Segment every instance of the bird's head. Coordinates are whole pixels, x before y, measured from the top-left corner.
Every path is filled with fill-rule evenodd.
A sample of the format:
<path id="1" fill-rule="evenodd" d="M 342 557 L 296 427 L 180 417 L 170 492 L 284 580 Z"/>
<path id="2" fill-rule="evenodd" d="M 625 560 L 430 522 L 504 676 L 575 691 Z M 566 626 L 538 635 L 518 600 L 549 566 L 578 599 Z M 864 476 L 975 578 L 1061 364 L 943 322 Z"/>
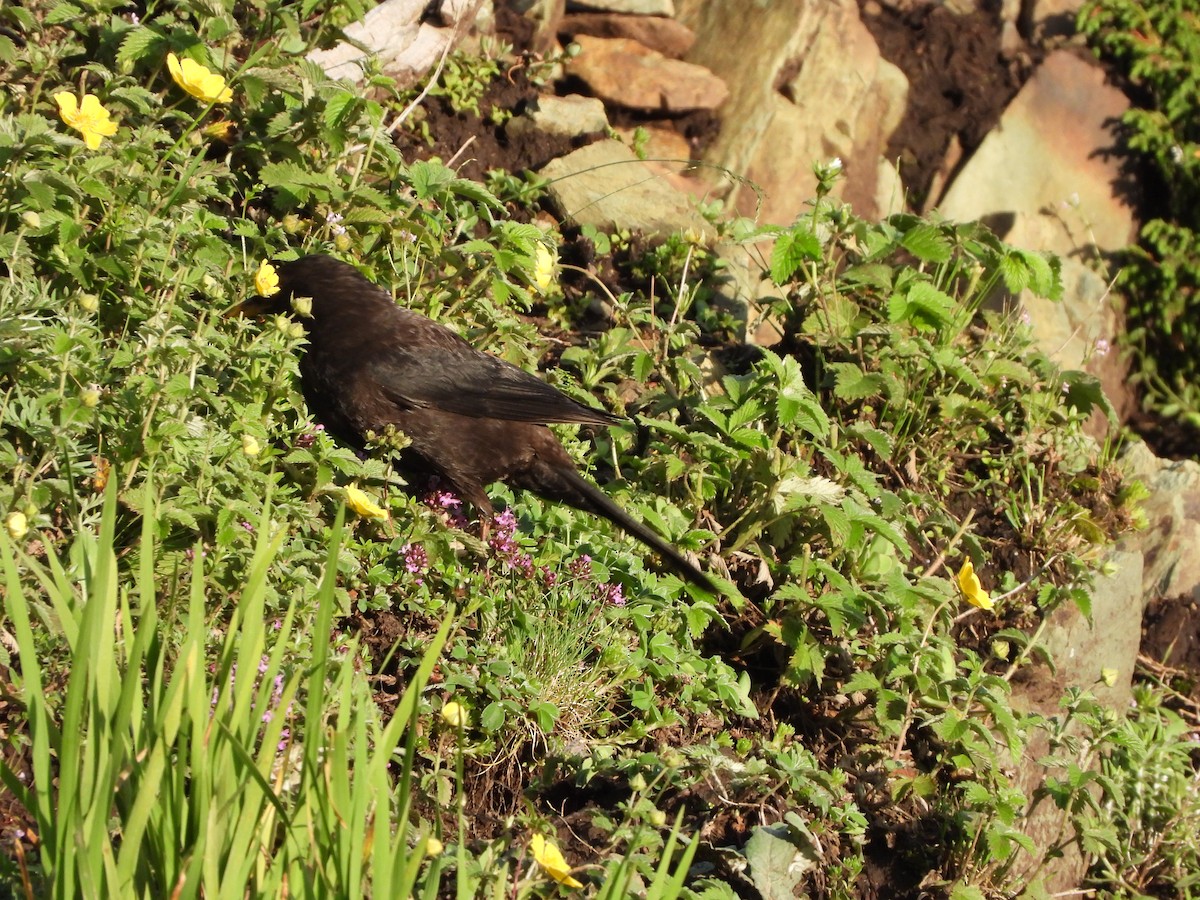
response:
<path id="1" fill-rule="evenodd" d="M 268 295 L 259 284 L 260 293 L 250 297 L 227 312 L 226 316 L 263 317 L 284 314 L 299 318 L 317 320 L 345 313 L 346 305 L 356 305 L 375 292 L 387 297 L 386 293 L 368 281 L 351 265 L 325 255 L 308 255 L 294 260 L 274 263 L 273 267 L 278 280 L 278 289 Z"/>

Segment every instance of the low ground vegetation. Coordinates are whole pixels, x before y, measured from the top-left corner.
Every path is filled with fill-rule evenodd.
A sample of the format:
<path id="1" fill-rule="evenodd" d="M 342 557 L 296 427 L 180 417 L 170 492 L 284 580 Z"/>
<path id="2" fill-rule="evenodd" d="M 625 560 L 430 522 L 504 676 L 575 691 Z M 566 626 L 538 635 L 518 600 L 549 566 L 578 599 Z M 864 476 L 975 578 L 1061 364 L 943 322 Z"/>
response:
<path id="1" fill-rule="evenodd" d="M 760 248 L 777 296 L 765 309 L 785 338 L 771 350 L 744 345 L 738 314 L 715 290 L 721 262 L 695 233 L 646 250 L 635 238 L 530 224 L 543 201 L 536 179 L 497 171 L 483 184 L 395 152 L 414 97 L 372 71 L 361 89 L 328 80 L 302 53 L 362 12 L 354 3 L 170 3 L 134 15 L 100 0 L 0 8 L 0 161 L 5 185 L 0 217 L 0 546 L 3 781 L 0 872 L 12 896 L 551 896 L 574 889 L 599 897 L 916 896 L 980 897 L 1029 891 L 1066 845 L 1081 845 L 1099 890 L 1190 897 L 1197 873 L 1194 741 L 1160 689 L 1141 685 L 1124 717 L 1073 691 L 1056 717 L 1020 713 L 1009 702 L 1014 673 L 1042 663 L 1041 624 L 1061 604 L 1089 610 L 1089 588 L 1113 536 L 1135 525 L 1138 493 L 1081 425 L 1106 402 L 1090 375 L 1061 371 L 1032 347 L 1018 312 L 995 302 L 1025 289 L 1056 295 L 1056 260 L 1005 246 L 984 229 L 907 216 L 864 222 L 830 196 L 839 166 L 827 163 L 809 213 L 785 228 L 711 214 L 723 238 Z M 333 252 L 483 348 L 544 375 L 568 392 L 632 418 L 603 434 L 560 432 L 582 465 L 629 509 L 693 554 L 723 583 L 722 597 L 697 595 L 605 522 L 500 488 L 487 542 L 458 499 L 437 483 L 406 484 L 384 448 L 364 459 L 334 444 L 308 416 L 295 386 L 302 325 L 223 318 L 250 291 L 263 260 L 303 252 Z M 1034 847 L 1013 775 L 1036 734 L 1051 738 L 1042 791 L 1070 815 L 1059 846 Z M 505 67 L 462 60 L 448 71 L 480 83 Z M 546 269 L 586 245 L 588 265 Z"/>

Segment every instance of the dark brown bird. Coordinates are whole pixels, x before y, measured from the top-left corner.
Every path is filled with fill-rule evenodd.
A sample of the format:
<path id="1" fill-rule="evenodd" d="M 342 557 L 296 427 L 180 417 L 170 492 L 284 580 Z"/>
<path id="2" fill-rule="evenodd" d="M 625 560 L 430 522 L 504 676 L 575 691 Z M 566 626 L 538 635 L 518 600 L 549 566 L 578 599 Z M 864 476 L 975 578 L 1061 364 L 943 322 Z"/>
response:
<path id="1" fill-rule="evenodd" d="M 292 298 L 311 298 L 311 316 L 303 319 L 309 342 L 300 364 L 302 391 L 311 414 L 336 438 L 357 449 L 364 449 L 366 433 L 381 434 L 390 424 L 412 440 L 400 461 L 410 474 L 437 473 L 484 518 L 494 512 L 484 486 L 499 481 L 608 519 L 659 553 L 670 568 L 707 592 L 717 593 L 713 583 L 675 548 L 620 507 L 581 475 L 547 423 L 570 423 L 605 426 L 623 421 L 618 416 L 582 405 L 536 377 L 500 359 L 477 350 L 452 331 L 426 317 L 397 306 L 389 294 L 348 264 L 328 256 L 313 255 L 277 265 L 281 291 L 269 298 L 253 297 L 234 311 L 245 313 L 292 313 Z"/>

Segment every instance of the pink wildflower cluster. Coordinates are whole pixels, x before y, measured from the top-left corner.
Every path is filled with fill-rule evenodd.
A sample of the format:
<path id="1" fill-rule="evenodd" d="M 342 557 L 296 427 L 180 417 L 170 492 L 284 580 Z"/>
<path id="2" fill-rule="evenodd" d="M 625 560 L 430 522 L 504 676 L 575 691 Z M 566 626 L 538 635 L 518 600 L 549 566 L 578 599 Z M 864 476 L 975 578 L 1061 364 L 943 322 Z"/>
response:
<path id="1" fill-rule="evenodd" d="M 530 555 L 522 551 L 515 537 L 517 519 L 511 510 L 505 510 L 494 516 L 492 522 L 493 532 L 487 541 L 494 554 L 509 568 L 519 571 L 527 578 L 533 576 L 534 566 Z"/>
<path id="2" fill-rule="evenodd" d="M 414 580 L 418 585 L 423 583 L 423 574 L 427 571 L 429 564 L 428 554 L 423 546 L 410 543 L 406 543 L 399 551 L 404 558 L 406 571 L 418 577 Z"/>
<path id="3" fill-rule="evenodd" d="M 320 424 L 316 424 L 312 428 L 301 434 L 297 437 L 295 443 L 298 448 L 303 449 L 309 449 L 315 442 L 318 435 L 324 431 L 324 426 Z"/>
<path id="4" fill-rule="evenodd" d="M 265 724 L 270 723 L 279 710 L 285 685 L 285 679 L 283 673 L 278 673 L 273 679 L 271 693 L 266 709 L 261 714 L 261 721 Z M 291 738 L 290 729 L 286 726 L 281 729 L 277 750 L 281 751 L 285 750 Z M 269 667 L 269 659 L 268 655 L 263 655 L 260 659 L 255 687 L 257 689 L 262 676 L 266 673 Z M 215 708 L 220 696 L 220 691 L 218 687 L 214 686 L 210 701 L 210 705 Z M 231 666 L 230 677 L 230 685 L 235 684 L 237 673 L 237 667 L 236 663 Z M 292 713 L 292 703 L 282 712 L 286 716 Z"/>
<path id="5" fill-rule="evenodd" d="M 430 508 L 446 514 L 449 523 L 452 527 L 463 529 L 467 526 L 468 522 L 462 510 L 462 501 L 453 491 L 444 489 L 439 478 L 435 477 L 430 479 L 423 501 Z"/>
<path id="6" fill-rule="evenodd" d="M 619 583 L 605 583 L 596 585 L 593 594 L 594 598 L 599 601 L 608 605 L 619 607 L 625 606 L 627 601 L 623 593 L 623 586 Z"/>

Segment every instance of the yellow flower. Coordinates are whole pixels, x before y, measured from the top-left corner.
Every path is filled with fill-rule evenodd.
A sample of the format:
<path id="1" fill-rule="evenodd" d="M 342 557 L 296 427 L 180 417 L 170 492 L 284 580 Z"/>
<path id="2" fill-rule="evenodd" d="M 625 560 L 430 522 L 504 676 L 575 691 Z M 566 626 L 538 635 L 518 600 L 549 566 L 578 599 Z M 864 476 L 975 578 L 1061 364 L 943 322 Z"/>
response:
<path id="1" fill-rule="evenodd" d="M 167 55 L 167 67 L 174 81 L 190 95 L 206 103 L 228 103 L 232 98 L 232 90 L 227 87 L 224 77 L 211 71 L 206 67 L 189 58 L 179 59 L 173 52 Z"/>
<path id="2" fill-rule="evenodd" d="M 207 126 L 202 129 L 202 133 L 206 136 L 222 142 L 226 144 L 232 144 L 236 126 L 234 122 L 222 119 Z"/>
<path id="3" fill-rule="evenodd" d="M 988 594 L 982 587 L 980 580 L 974 571 L 972 562 L 968 559 L 964 563 L 957 576 L 958 584 L 968 602 L 977 607 L 986 610 L 993 610 L 993 604 Z"/>
<path id="4" fill-rule="evenodd" d="M 552 879 L 569 888 L 579 888 L 584 885 L 570 875 L 570 868 L 567 864 L 562 854 L 555 844 L 536 834 L 530 838 L 530 850 L 535 860 L 539 865 Z"/>
<path id="5" fill-rule="evenodd" d="M 263 260 L 254 277 L 255 290 L 263 297 L 269 297 L 279 292 L 279 279 L 275 268 L 270 262 Z"/>
<path id="6" fill-rule="evenodd" d="M 110 120 L 110 114 L 101 104 L 98 98 L 90 93 L 85 93 L 81 100 L 77 100 L 74 94 L 64 91 L 54 95 L 54 99 L 59 107 L 60 118 L 70 127 L 80 132 L 88 149 L 95 150 L 99 148 L 103 139 L 116 133 L 118 125 Z"/>
<path id="7" fill-rule="evenodd" d="M 552 284 L 557 261 L 554 254 L 542 243 L 538 242 L 535 246 L 535 263 L 533 277 L 534 284 L 540 291 L 545 292 Z"/>
<path id="8" fill-rule="evenodd" d="M 356 513 L 363 518 L 385 520 L 389 518 L 389 513 L 374 503 L 368 495 L 354 485 L 351 485 L 345 488 L 345 494 L 347 505 Z"/>
<path id="9" fill-rule="evenodd" d="M 13 511 L 8 516 L 5 521 L 6 530 L 12 539 L 19 540 L 27 534 L 28 530 L 28 523 L 26 515 L 19 511 Z"/>
<path id="10" fill-rule="evenodd" d="M 443 720 L 451 726 L 457 728 L 466 726 L 468 719 L 465 709 L 458 703 L 454 701 L 450 701 L 444 705 L 440 713 Z"/>
<path id="11" fill-rule="evenodd" d="M 444 851 L 444 843 L 433 835 L 427 838 L 424 852 L 426 857 L 431 858 L 441 855 Z"/>

